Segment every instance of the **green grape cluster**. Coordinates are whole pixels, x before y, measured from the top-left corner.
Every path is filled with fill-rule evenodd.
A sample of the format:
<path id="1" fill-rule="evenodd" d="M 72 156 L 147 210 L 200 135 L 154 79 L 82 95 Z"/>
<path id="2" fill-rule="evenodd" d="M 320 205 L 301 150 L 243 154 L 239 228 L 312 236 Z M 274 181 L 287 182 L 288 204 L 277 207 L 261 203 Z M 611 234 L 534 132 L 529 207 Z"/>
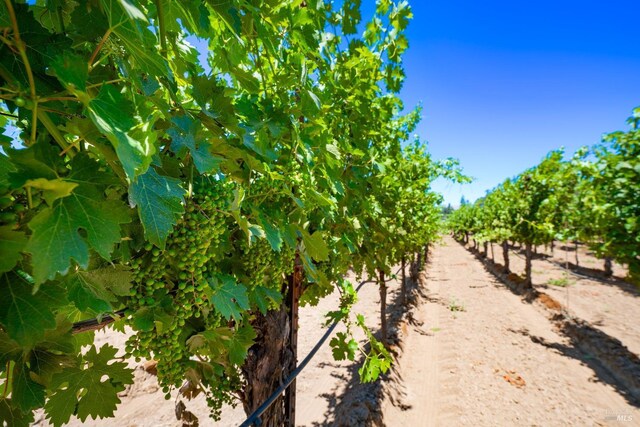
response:
<path id="1" fill-rule="evenodd" d="M 237 401 L 231 393 L 233 391 L 241 390 L 242 384 L 240 374 L 236 372 L 235 375 L 224 375 L 218 378 L 215 385 L 215 388 L 211 386 L 207 388 L 206 397 L 206 401 L 210 411 L 210 417 L 216 421 L 220 420 L 222 406 L 225 404 L 235 407 L 237 403 Z"/>
<path id="2" fill-rule="evenodd" d="M 279 251 L 274 251 L 267 239 L 256 239 L 250 243 L 245 239 L 239 239 L 237 242 L 243 269 L 248 279 L 248 287 L 262 286 L 279 291 L 285 277 L 293 272 L 295 250 L 284 243 Z M 263 203 L 267 204 L 275 210 L 286 210 L 293 203 L 284 188 L 285 184 L 281 181 L 274 181 L 263 178 L 252 180 L 250 188 L 250 195 L 264 195 Z"/>
<path id="3" fill-rule="evenodd" d="M 138 358 L 143 357 L 157 360 L 158 379 L 165 393 L 180 385 L 187 370 L 193 366 L 185 341 L 195 331 L 188 325 L 198 318 L 207 328 L 219 326 L 221 318 L 213 313 L 205 292 L 210 274 L 222 255 L 219 246 L 227 229 L 227 221 L 224 212 L 227 206 L 230 193 L 229 185 L 220 181 L 204 182 L 195 186 L 193 195 L 187 202 L 184 215 L 178 222 L 174 231 L 167 240 L 166 248 L 162 250 L 150 244 L 146 244 L 144 255 L 131 262 L 135 275 L 135 285 L 132 290 L 132 304 L 129 315 L 145 310 L 162 310 L 172 315 L 163 317 L 161 328 L 157 324 L 150 330 L 140 330 L 127 342 L 127 353 Z"/>
<path id="4" fill-rule="evenodd" d="M 249 245 L 246 239 L 240 239 L 240 246 L 243 270 L 248 278 L 248 284 L 250 288 L 261 286 L 279 291 L 285 277 L 293 272 L 295 251 L 287 245 L 283 245 L 279 251 L 274 251 L 266 239 L 261 239 L 254 241 Z"/>

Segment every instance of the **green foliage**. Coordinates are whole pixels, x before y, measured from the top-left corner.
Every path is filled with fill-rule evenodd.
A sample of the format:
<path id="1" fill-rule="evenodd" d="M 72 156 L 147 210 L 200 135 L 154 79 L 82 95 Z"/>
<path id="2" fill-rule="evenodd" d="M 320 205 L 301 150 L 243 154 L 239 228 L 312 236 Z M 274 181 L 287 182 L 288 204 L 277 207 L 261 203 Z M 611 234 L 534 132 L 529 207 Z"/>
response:
<path id="1" fill-rule="evenodd" d="M 53 391 L 45 406 L 48 418 L 54 426 L 60 426 L 68 422 L 71 416 L 76 415 L 83 423 L 89 416 L 94 419 L 99 418 L 111 417 L 121 399 L 116 395 L 125 389 L 125 385 L 133 383 L 133 373 L 124 362 L 113 362 L 117 349 L 106 344 L 98 351 L 93 345 L 83 357 L 80 365 L 66 368 L 52 376 L 50 387 Z"/>
<path id="2" fill-rule="evenodd" d="M 249 303 L 245 286 L 237 283 L 232 277 L 226 276 L 217 281 L 214 277 L 213 285 L 212 304 L 223 317 L 228 320 L 235 319 L 236 321 L 241 319 L 241 313 L 249 308 Z"/>
<path id="3" fill-rule="evenodd" d="M 554 240 L 586 242 L 600 257 L 608 257 L 629 265 L 630 278 L 637 282 L 640 272 L 640 223 L 637 219 L 640 214 L 640 133 L 639 127 L 640 109 L 636 109 L 628 122 L 632 129 L 626 132 L 619 131 L 604 136 L 602 144 L 590 148 L 581 148 L 568 160 L 563 159 L 563 150 L 553 151 L 536 166 L 511 179 L 507 180 L 474 204 L 462 206 L 448 217 L 448 223 L 450 231 L 458 237 L 471 234 L 478 242 L 511 240 L 527 244 L 547 244 Z"/>
<path id="4" fill-rule="evenodd" d="M 93 340 L 90 335 L 71 337 L 71 322 L 126 309 L 119 325 L 135 329 L 124 350 L 128 356 L 158 359 L 158 378 L 166 393 L 187 378 L 207 395 L 213 415 L 243 387 L 239 369 L 258 336 L 251 325 L 256 313 L 280 308 L 296 259 L 304 270 L 302 302 L 315 303 L 338 286 L 345 294 L 335 319 L 346 321 L 355 294 L 341 280 L 352 266 L 358 274 L 388 269 L 405 255 L 418 251 L 437 237 L 440 197 L 429 189 L 436 177 L 465 181 L 455 161 L 434 162 L 421 142 L 406 144 L 420 119 L 418 108 L 403 116 L 404 107 L 397 95 L 403 83 L 402 55 L 409 45 L 405 33 L 412 12 L 407 2 L 379 1 L 373 19 L 363 23 L 359 1 L 344 1 L 339 8 L 327 2 L 224 1 L 218 2 L 63 0 L 55 2 L 8 1 L 0 4 L 0 134 L 10 129 L 18 137 L 0 139 L 0 293 L 0 374 L 7 386 L 0 400 L 0 417 L 12 426 L 28 424 L 33 410 L 41 407 L 55 426 L 76 416 L 82 419 L 111 416 L 118 402 L 117 394 L 132 378 L 109 346 L 82 354 L 79 347 Z M 390 366 L 390 353 L 367 330 L 371 345 L 360 373 L 363 380 L 373 380 Z M 355 343 L 348 332 L 333 341 L 336 357 L 355 357 Z"/>
<path id="5" fill-rule="evenodd" d="M 166 239 L 177 220 L 184 211 L 183 204 L 183 196 L 184 192 L 181 188 L 179 180 L 157 174 L 151 167 L 146 173 L 138 178 L 131 186 L 129 192 L 129 198 L 132 206 L 137 206 L 140 219 L 144 227 L 147 240 L 159 247 L 164 248 Z"/>
<path id="6" fill-rule="evenodd" d="M 14 272 L 5 272 L 0 279 L 0 287 L 3 297 L 0 303 L 0 323 L 9 336 L 17 342 L 28 348 L 43 339 L 46 329 L 52 329 L 56 327 L 56 320 L 54 308 L 60 306 L 65 300 L 65 294 L 59 286 L 52 284 L 43 285 L 34 295 L 34 286 L 21 275 Z"/>

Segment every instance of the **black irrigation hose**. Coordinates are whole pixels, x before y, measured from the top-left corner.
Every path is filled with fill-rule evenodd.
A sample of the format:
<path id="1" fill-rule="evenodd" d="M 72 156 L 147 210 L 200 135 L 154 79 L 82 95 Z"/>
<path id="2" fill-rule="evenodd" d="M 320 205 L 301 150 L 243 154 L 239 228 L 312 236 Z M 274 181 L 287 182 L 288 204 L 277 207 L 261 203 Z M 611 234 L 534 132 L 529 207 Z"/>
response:
<path id="1" fill-rule="evenodd" d="M 292 382 L 306 366 L 308 363 L 315 355 L 332 333 L 338 324 L 339 322 L 335 321 L 328 329 L 301 363 L 296 368 L 282 385 L 239 426 L 242 427 L 249 427 L 255 425 L 260 426 L 262 423 L 260 417 L 275 401 L 288 387 Z M 375 280 L 367 280 L 360 283 L 356 289 L 357 293 L 365 283 L 375 283 Z"/>
<path id="2" fill-rule="evenodd" d="M 286 381 L 258 408 L 241 424 L 241 427 L 248 427 L 254 425 L 261 425 L 260 417 L 288 387 L 291 383 L 305 367 L 323 345 L 339 323 L 338 320 L 332 324 L 306 357 L 297 367 Z M 74 333 L 97 329 L 111 323 L 124 314 L 125 310 L 119 310 L 112 315 L 103 317 L 100 321 L 95 318 L 74 323 L 72 329 Z M 365 283 L 374 283 L 377 281 L 369 279 L 361 282 L 356 289 L 357 293 Z M 397 276 L 401 269 L 399 269 L 394 276 Z M 391 278 L 386 281 L 396 280 Z"/>

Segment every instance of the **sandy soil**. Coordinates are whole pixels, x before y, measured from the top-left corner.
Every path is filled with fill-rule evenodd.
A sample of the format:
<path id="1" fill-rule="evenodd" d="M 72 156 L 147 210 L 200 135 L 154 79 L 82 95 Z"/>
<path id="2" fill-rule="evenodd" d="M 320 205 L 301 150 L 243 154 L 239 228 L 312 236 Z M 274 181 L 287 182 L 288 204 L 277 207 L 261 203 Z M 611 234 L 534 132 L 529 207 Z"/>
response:
<path id="1" fill-rule="evenodd" d="M 297 425 L 304 426 L 332 425 L 334 421 L 336 403 L 342 400 L 345 392 L 357 371 L 357 364 L 349 361 L 339 362 L 334 361 L 327 341 L 326 345 L 320 350 L 297 379 Z M 177 427 L 182 425 L 173 414 L 177 393 L 173 392 L 173 399 L 167 402 L 157 383 L 156 377 L 146 372 L 143 368 L 144 362 L 138 363 L 129 359 L 130 366 L 135 369 L 135 383 L 120 396 L 122 401 L 115 414 L 115 418 L 99 420 L 88 419 L 83 423 L 76 419 L 72 419 L 68 426 L 125 427 Z M 303 359 L 326 331 L 323 326 L 325 313 L 336 308 L 338 303 L 338 293 L 321 300 L 319 307 L 303 307 L 300 312 L 299 361 Z M 185 401 L 187 409 L 197 416 L 203 426 L 214 425 L 222 427 L 237 426 L 247 418 L 240 404 L 237 408 L 225 407 L 220 421 L 215 423 L 208 418 L 208 410 L 204 398 L 200 396 L 192 401 Z M 359 299 L 352 313 L 362 313 L 366 315 L 368 326 L 375 331 L 379 328 L 379 302 L 378 289 L 376 283 L 366 283 L 359 292 Z M 109 330 L 96 333 L 96 346 L 107 343 L 122 349 L 128 335 Z M 39 414 L 35 426 L 51 426 L 44 418 L 43 414 Z M 390 300 L 400 286 L 395 280 L 388 283 L 391 290 Z M 341 324 L 333 333 L 345 330 Z M 350 275 L 350 280 L 357 286 L 356 278 Z M 362 340 L 364 335 L 358 334 L 357 338 Z"/>
<path id="2" fill-rule="evenodd" d="M 403 401 L 405 408 L 384 401 L 383 408 L 386 425 L 411 426 L 469 425 L 478 426 L 526 425 L 546 426 L 565 425 L 589 426 L 594 425 L 640 425 L 640 413 L 634 403 L 625 398 L 613 379 L 587 356 L 571 346 L 566 338 L 558 335 L 540 307 L 525 302 L 492 277 L 473 256 L 451 238 L 446 238 L 443 245 L 434 248 L 427 274 L 427 297 L 416 313 L 416 319 L 423 324 L 408 331 L 404 346 L 406 350 L 398 365 L 407 393 Z M 618 415 L 627 416 L 627 421 L 614 421 Z"/>
<path id="3" fill-rule="evenodd" d="M 442 245 L 434 246 L 426 274 L 425 295 L 413 311 L 414 325 L 402 325 L 404 350 L 385 391 L 387 397 L 376 410 L 381 410 L 385 426 L 434 426 L 457 425 L 490 426 L 516 425 L 539 426 L 572 425 L 640 426 L 639 404 L 626 397 L 623 389 L 596 361 L 571 345 L 568 339 L 558 333 L 540 306 L 526 303 L 494 278 L 474 256 L 453 240 L 446 237 Z M 605 283 L 569 274 L 567 287 L 551 286 L 549 280 L 565 278 L 566 271 L 541 257 L 533 263 L 534 284 L 567 306 L 574 316 L 590 321 L 609 335 L 620 340 L 637 354 L 640 350 L 638 295 L 635 289 L 619 281 Z M 357 362 L 334 362 L 329 346 L 325 345 L 298 378 L 297 426 L 361 425 L 359 412 L 369 413 L 378 402 L 357 385 Z M 175 398 L 166 402 L 154 376 L 146 373 L 140 364 L 130 361 L 135 371 L 135 384 L 124 392 L 115 419 L 72 421 L 70 425 L 145 427 L 181 426 L 174 416 Z M 337 307 L 338 295 L 333 295 L 321 301 L 319 308 L 301 308 L 299 343 L 299 361 L 307 354 L 323 334 L 324 313 Z M 221 421 L 215 424 L 210 420 L 204 399 L 198 398 L 185 404 L 201 421 L 201 425 L 236 426 L 246 418 L 241 407 L 224 409 Z M 369 325 L 375 332 L 379 327 L 379 302 L 377 285 L 369 282 L 361 289 L 355 311 L 365 314 Z M 108 343 L 122 348 L 126 335 L 107 330 L 98 334 L 97 345 Z M 520 274 L 525 263 L 512 252 L 512 270 Z M 601 267 L 600 262 L 581 252 L 581 264 Z M 389 284 L 389 304 L 397 294 L 399 283 L 393 279 Z M 616 265 L 615 274 L 622 277 L 625 271 Z M 49 426 L 41 417 L 36 425 Z M 496 260 L 501 261 L 501 254 L 496 246 Z M 556 252 L 558 259 L 565 254 Z"/>
<path id="4" fill-rule="evenodd" d="M 640 308 L 640 294 L 635 286 L 624 282 L 622 278 L 626 276 L 626 269 L 614 263 L 614 277 L 610 280 L 603 280 L 596 277 L 591 278 L 582 274 L 576 274 L 561 267 L 568 257 L 569 263 L 575 263 L 575 254 L 572 246 L 567 252 L 556 246 L 553 256 L 542 247 L 538 247 L 538 256 L 532 261 L 532 280 L 535 288 L 547 293 L 561 303 L 571 315 L 589 322 L 610 336 L 620 340 L 633 354 L 640 355 Z M 603 268 L 603 263 L 584 247 L 579 246 L 580 265 L 585 269 L 593 270 L 589 274 L 597 275 Z M 510 250 L 511 270 L 524 277 L 524 259 L 519 251 Z M 503 262 L 501 249 L 494 247 L 496 262 Z"/>

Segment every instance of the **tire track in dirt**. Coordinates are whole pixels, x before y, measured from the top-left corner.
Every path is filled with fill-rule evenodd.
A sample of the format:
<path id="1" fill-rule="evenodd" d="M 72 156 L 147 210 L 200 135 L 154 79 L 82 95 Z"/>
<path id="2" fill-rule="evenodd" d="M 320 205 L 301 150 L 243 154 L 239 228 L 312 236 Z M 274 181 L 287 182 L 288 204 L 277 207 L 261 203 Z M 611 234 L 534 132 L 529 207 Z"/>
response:
<path id="1" fill-rule="evenodd" d="M 443 245 L 434 248 L 427 280 L 427 297 L 415 315 L 424 322 L 419 331 L 410 330 L 405 342 L 405 351 L 399 363 L 407 392 L 405 400 L 411 407 L 407 410 L 384 403 L 386 425 L 469 425 L 480 426 L 511 425 L 640 425 L 640 414 L 630 401 L 615 390 L 615 381 L 565 338 L 557 333 L 549 320 L 534 306 L 524 302 L 492 277 L 473 256 L 451 239 L 446 238 Z M 631 416 L 632 420 L 619 423 L 615 421 L 618 415 Z"/>

